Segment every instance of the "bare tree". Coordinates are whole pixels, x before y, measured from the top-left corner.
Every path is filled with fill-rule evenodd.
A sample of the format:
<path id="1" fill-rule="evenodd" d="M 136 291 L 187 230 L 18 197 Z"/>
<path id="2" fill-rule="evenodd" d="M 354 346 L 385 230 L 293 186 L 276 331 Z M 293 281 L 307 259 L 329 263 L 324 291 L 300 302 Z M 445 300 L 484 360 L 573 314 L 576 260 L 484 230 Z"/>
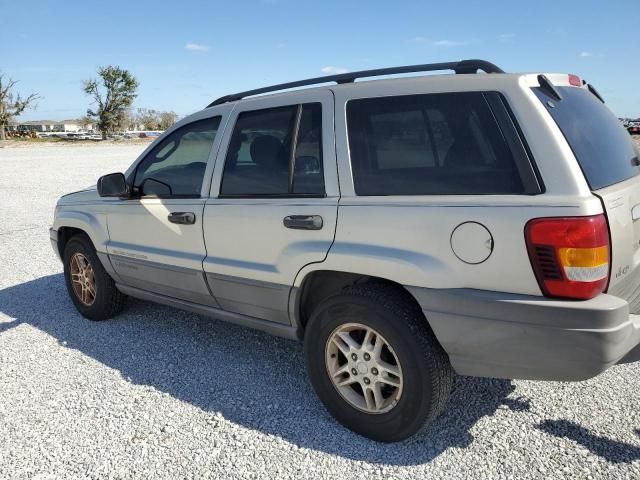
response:
<path id="1" fill-rule="evenodd" d="M 11 119 L 21 114 L 26 108 L 35 108 L 35 102 L 41 98 L 38 94 L 33 93 L 26 97 L 22 97 L 19 93 L 14 93 L 13 90 L 18 81 L 14 80 L 10 78 L 6 78 L 4 74 L 0 73 L 0 140 L 6 140 L 5 131 Z"/>
<path id="2" fill-rule="evenodd" d="M 170 127 L 176 122 L 178 115 L 172 111 L 161 111 L 145 108 L 137 108 L 135 119 L 137 123 L 143 125 L 146 130 L 165 130 Z"/>
<path id="3" fill-rule="evenodd" d="M 138 108 L 136 112 L 135 119 L 138 124 L 143 125 L 145 130 L 155 130 L 159 129 L 158 120 L 159 112 L 153 109 L 143 108 Z"/>
<path id="4" fill-rule="evenodd" d="M 86 116 L 84 116 L 80 118 L 78 120 L 83 129 L 87 129 L 95 124 L 95 120 L 93 118 Z"/>
<path id="5" fill-rule="evenodd" d="M 160 130 L 165 130 L 172 126 L 177 120 L 179 116 L 175 112 L 171 111 L 160 112 L 159 123 Z"/>
<path id="6" fill-rule="evenodd" d="M 84 92 L 93 97 L 94 102 L 97 106 L 96 110 L 87 109 L 87 115 L 98 119 L 98 127 L 102 134 L 102 138 L 106 139 L 108 133 L 112 132 L 122 125 L 125 113 L 132 103 L 136 95 L 138 83 L 130 72 L 119 67 L 109 66 L 99 68 L 98 73 L 101 78 L 101 83 L 94 79 L 89 80 L 84 83 Z"/>
<path id="7" fill-rule="evenodd" d="M 119 129 L 125 131 L 134 129 L 135 119 L 135 115 L 132 108 L 127 108 L 129 109 L 124 110 L 121 116 L 119 127 Z"/>

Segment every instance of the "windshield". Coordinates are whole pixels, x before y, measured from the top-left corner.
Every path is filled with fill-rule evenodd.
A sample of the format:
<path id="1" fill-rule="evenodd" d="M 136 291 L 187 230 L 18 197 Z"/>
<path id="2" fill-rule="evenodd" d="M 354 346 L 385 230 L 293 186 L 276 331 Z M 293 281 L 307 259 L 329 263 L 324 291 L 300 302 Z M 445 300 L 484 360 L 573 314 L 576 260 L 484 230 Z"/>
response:
<path id="1" fill-rule="evenodd" d="M 592 190 L 596 190 L 628 179 L 640 173 L 640 168 L 634 164 L 638 153 L 629 134 L 622 126 L 615 115 L 596 97 L 586 89 L 573 87 L 556 87 L 562 95 L 562 100 L 558 101 L 546 95 L 542 88 L 533 88 L 536 95 L 541 100 L 556 122 L 573 151 Z"/>

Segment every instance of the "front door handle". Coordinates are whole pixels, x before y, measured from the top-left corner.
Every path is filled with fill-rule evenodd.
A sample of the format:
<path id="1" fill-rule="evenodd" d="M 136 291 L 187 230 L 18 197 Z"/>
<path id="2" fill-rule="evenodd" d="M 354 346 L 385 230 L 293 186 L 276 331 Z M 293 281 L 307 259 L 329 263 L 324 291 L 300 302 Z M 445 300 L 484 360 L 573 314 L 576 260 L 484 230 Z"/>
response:
<path id="1" fill-rule="evenodd" d="M 168 219 L 171 223 L 189 225 L 194 224 L 196 220 L 196 215 L 192 212 L 172 212 L 168 215 Z"/>
<path id="2" fill-rule="evenodd" d="M 306 230 L 318 230 L 322 229 L 323 224 L 323 220 L 321 216 L 317 215 L 292 215 L 284 218 L 283 223 L 286 228 Z"/>

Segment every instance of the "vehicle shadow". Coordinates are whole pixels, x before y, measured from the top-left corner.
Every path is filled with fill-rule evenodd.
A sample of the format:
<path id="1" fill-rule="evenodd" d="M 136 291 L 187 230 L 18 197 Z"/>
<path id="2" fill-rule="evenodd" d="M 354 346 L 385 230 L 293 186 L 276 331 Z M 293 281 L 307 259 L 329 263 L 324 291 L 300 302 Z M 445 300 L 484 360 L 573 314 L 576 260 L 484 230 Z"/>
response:
<path id="1" fill-rule="evenodd" d="M 382 464 L 411 465 L 428 462 L 452 447 L 464 448 L 474 440 L 470 430 L 477 421 L 503 407 L 518 411 L 530 409 L 528 400 L 508 397 L 515 389 L 510 381 L 457 377 L 453 393 L 446 412 L 422 434 L 406 442 L 384 445 L 360 437 L 337 424 L 322 407 L 307 379 L 301 344 L 163 306 L 132 300 L 125 312 L 117 318 L 106 322 L 89 322 L 79 315 L 68 298 L 62 274 L 44 277 L 0 290 L 0 312 L 15 320 L 0 323 L 0 336 L 21 324 L 31 325 L 56 338 L 61 346 L 77 350 L 111 368 L 118 370 L 124 378 L 136 384 L 148 385 L 212 414 L 221 414 L 230 421 L 283 439 L 304 448 L 318 450 L 347 458 Z"/>
<path id="2" fill-rule="evenodd" d="M 636 460 L 640 459 L 640 447 L 635 446 L 627 443 L 614 440 L 591 433 L 588 429 L 568 420 L 546 420 L 537 426 L 540 430 L 557 437 L 570 439 L 581 445 L 595 454 L 612 463 L 630 463 Z"/>

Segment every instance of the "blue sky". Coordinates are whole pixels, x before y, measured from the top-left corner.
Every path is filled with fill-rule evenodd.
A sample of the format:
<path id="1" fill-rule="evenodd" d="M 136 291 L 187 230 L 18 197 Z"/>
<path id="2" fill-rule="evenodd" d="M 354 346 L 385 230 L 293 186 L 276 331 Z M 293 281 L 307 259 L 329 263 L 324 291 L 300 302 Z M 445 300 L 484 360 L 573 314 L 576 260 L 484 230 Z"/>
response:
<path id="1" fill-rule="evenodd" d="M 131 70 L 141 85 L 134 106 L 176 111 L 182 116 L 202 108 L 210 101 L 226 93 L 338 71 L 474 58 L 488 59 L 508 71 L 555 71 L 575 73 L 594 84 L 619 116 L 640 116 L 640 10 L 638 0 L 600 1 L 467 1 L 445 2 L 260 0 L 234 1 L 115 1 L 101 2 L 0 0 L 0 69 L 18 81 L 21 93 L 39 92 L 42 96 L 37 109 L 26 113 L 22 119 L 58 119 L 79 117 L 85 113 L 90 101 L 82 92 L 82 81 L 94 76 L 98 66 L 112 64 Z"/>

